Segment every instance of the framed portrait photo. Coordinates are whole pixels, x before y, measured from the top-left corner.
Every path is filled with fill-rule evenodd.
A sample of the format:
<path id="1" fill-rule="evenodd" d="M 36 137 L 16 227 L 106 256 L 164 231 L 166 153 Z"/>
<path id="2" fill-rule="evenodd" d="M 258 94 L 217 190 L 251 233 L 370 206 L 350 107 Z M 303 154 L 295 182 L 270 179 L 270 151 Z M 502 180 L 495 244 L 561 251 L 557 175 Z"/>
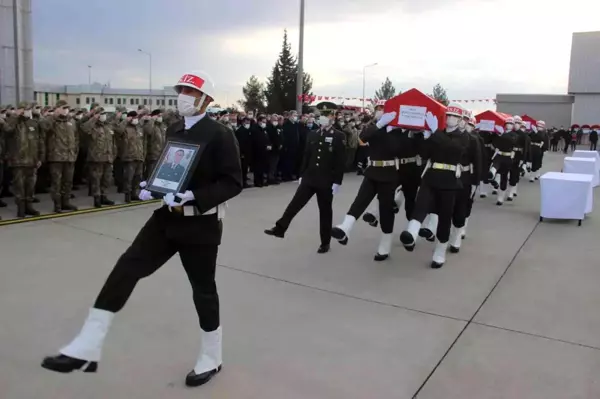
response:
<path id="1" fill-rule="evenodd" d="M 146 189 L 152 192 L 155 198 L 160 198 L 169 193 L 177 193 L 185 191 L 198 161 L 201 149 L 201 145 L 181 142 L 167 141 L 153 172 L 148 180 Z"/>

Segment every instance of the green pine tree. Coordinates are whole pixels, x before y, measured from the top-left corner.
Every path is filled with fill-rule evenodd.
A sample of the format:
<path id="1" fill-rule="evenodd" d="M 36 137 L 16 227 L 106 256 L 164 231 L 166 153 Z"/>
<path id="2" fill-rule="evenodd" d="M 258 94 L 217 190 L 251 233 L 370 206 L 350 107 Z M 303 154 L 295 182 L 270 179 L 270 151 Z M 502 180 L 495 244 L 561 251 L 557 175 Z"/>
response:
<path id="1" fill-rule="evenodd" d="M 439 102 L 447 106 L 449 103 L 448 97 L 445 89 L 439 83 L 434 86 L 433 90 L 433 94 L 431 96 Z"/>
<path id="2" fill-rule="evenodd" d="M 264 86 L 258 79 L 254 74 L 248 80 L 243 88 L 244 99 L 240 100 L 239 103 L 243 109 L 247 110 L 251 110 L 261 112 L 265 111 L 265 93 Z"/>
<path id="3" fill-rule="evenodd" d="M 376 100 L 387 100 L 395 96 L 396 94 L 396 90 L 388 76 L 382 84 L 380 89 L 376 91 L 375 96 Z M 399 94 L 402 92 L 398 93 Z"/>

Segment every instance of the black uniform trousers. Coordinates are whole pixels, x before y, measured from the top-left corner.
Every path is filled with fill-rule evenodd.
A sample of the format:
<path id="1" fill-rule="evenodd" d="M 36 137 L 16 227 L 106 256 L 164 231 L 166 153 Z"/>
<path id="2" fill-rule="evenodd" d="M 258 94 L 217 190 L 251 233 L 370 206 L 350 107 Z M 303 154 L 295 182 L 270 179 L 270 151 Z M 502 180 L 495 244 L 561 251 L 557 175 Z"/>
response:
<path id="1" fill-rule="evenodd" d="M 507 156 L 497 155 L 492 161 L 492 166 L 497 170 L 496 174 L 500 175 L 500 190 L 503 191 L 507 190 L 509 172 L 510 172 L 513 165 L 513 160 Z"/>
<path id="2" fill-rule="evenodd" d="M 418 189 L 420 185 L 421 179 L 422 168 L 415 164 L 411 164 L 406 166 L 401 165 L 399 171 L 399 180 L 398 184 L 401 188 L 404 195 L 404 204 L 406 219 L 411 220 L 414 211 Z"/>
<path id="3" fill-rule="evenodd" d="M 265 175 L 267 175 L 269 170 L 269 153 L 263 152 L 264 153 L 253 154 L 252 171 L 253 171 L 254 185 L 256 187 L 260 187 L 264 186 L 265 182 Z"/>
<path id="4" fill-rule="evenodd" d="M 320 236 L 322 245 L 326 245 L 330 244 L 333 215 L 332 207 L 333 197 L 332 186 L 324 187 L 318 187 L 301 182 L 294 196 L 281 217 L 276 223 L 276 225 L 286 231 L 294 218 L 316 193 L 319 210 L 320 224 Z"/>
<path id="5" fill-rule="evenodd" d="M 140 231 L 131 245 L 121 256 L 109 276 L 96 300 L 94 307 L 112 312 L 118 312 L 123 308 L 139 280 L 154 273 L 174 255 L 178 253 L 193 290 L 193 298 L 201 328 L 205 331 L 214 331 L 220 326 L 219 307 L 219 299 L 215 279 L 216 262 L 222 226 L 216 214 L 204 216 L 184 216 L 164 206 L 156 210 Z M 213 233 L 219 237 L 218 241 L 206 243 L 203 236 Z"/>
<path id="6" fill-rule="evenodd" d="M 422 223 L 429 213 L 434 213 L 438 215 L 438 223 L 436 236 L 440 243 L 446 243 L 449 239 L 455 201 L 458 190 L 446 190 L 434 188 L 426 184 L 422 184 L 419 188 L 414 211 L 411 218 Z"/>
<path id="7" fill-rule="evenodd" d="M 376 195 L 377 195 L 379 203 L 379 209 L 381 229 L 384 234 L 389 234 L 393 233 L 393 229 L 395 216 L 394 211 L 394 202 L 395 190 L 397 186 L 397 182 L 381 182 L 365 177 L 362 182 L 356 197 L 347 214 L 357 219 L 363 214 Z"/>
<path id="8" fill-rule="evenodd" d="M 519 183 L 521 175 L 522 169 L 520 165 L 523 160 L 522 155 L 523 154 L 517 152 L 513 160 L 509 173 L 509 185 L 514 186 L 515 186 Z"/>
<path id="9" fill-rule="evenodd" d="M 543 153 L 543 152 L 540 147 L 536 146 L 532 144 L 531 148 L 532 172 L 537 172 L 542 167 Z"/>
<path id="10" fill-rule="evenodd" d="M 590 141 L 590 151 L 595 151 L 597 148 L 597 141 Z"/>
<path id="11" fill-rule="evenodd" d="M 471 186 L 469 182 L 463 181 L 463 188 L 457 190 L 455 200 L 454 209 L 452 217 L 452 224 L 457 228 L 463 228 L 466 222 L 466 218 L 470 215 L 470 208 L 472 207 L 471 192 Z M 471 205 L 469 204 L 471 201 Z"/>
<path id="12" fill-rule="evenodd" d="M 289 149 L 282 152 L 279 161 L 280 169 L 282 176 L 283 181 L 290 181 L 295 178 L 294 171 L 296 161 L 297 157 L 297 151 Z"/>

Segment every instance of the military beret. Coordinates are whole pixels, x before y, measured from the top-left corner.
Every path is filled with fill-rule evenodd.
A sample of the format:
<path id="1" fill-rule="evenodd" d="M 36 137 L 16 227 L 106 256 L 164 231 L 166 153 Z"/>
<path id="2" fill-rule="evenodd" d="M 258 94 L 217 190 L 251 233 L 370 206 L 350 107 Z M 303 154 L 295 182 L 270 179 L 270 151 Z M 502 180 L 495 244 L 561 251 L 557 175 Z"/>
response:
<path id="1" fill-rule="evenodd" d="M 163 112 L 160 109 L 156 109 L 152 111 L 151 116 L 154 116 L 159 115 Z"/>
<path id="2" fill-rule="evenodd" d="M 68 106 L 68 103 L 64 100 L 60 100 L 56 103 L 55 107 L 58 108 Z"/>
<path id="3" fill-rule="evenodd" d="M 131 111 L 127 113 L 127 117 L 137 117 L 138 115 L 139 114 L 135 111 Z"/>
<path id="4" fill-rule="evenodd" d="M 24 101 L 20 101 L 18 105 L 18 109 L 30 109 L 31 107 L 31 106 L 28 102 Z"/>

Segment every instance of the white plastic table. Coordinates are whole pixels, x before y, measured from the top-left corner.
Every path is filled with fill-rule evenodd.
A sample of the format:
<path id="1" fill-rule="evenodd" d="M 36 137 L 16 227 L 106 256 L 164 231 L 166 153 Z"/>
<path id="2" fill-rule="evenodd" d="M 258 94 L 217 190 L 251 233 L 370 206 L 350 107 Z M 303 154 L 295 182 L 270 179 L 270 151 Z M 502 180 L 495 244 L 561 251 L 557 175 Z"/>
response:
<path id="1" fill-rule="evenodd" d="M 541 197 L 540 222 L 545 218 L 552 219 L 567 219 L 578 220 L 580 226 L 586 214 L 592 213 L 593 200 L 592 175 L 586 174 L 549 172 L 540 177 Z"/>
<path id="2" fill-rule="evenodd" d="M 584 174 L 588 174 L 593 176 L 592 184 L 593 187 L 597 187 L 600 183 L 600 171 L 597 166 L 595 159 L 591 158 L 585 158 L 565 157 L 564 160 L 563 172 L 565 173 Z"/>
<path id="3" fill-rule="evenodd" d="M 599 170 L 600 170 L 600 153 L 597 152 L 599 151 L 576 150 L 572 155 L 572 157 L 579 158 L 591 158 L 596 160 L 596 165 Z"/>

